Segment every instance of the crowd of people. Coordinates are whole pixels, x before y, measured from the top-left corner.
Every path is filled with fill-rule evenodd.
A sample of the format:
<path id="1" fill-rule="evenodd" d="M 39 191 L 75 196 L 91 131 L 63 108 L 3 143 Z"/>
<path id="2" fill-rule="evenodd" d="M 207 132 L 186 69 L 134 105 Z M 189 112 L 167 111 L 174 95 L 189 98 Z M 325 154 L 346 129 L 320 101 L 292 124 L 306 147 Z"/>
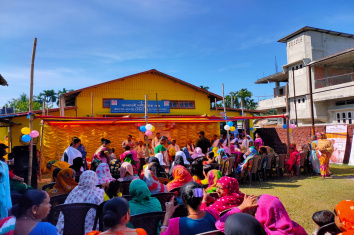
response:
<path id="1" fill-rule="evenodd" d="M 85 219 L 85 233 L 90 235 L 107 234 L 129 235 L 134 234 L 147 234 L 143 228 L 135 228 L 130 221 L 131 216 L 143 213 L 162 211 L 162 208 L 166 208 L 165 218 L 159 224 L 157 233 L 165 235 L 189 235 L 218 230 L 228 235 L 239 234 L 291 234 L 298 235 L 307 234 L 303 227 L 291 219 L 284 206 L 277 196 L 263 194 L 258 196 L 245 194 L 240 191 L 237 176 L 247 173 L 252 167 L 252 160 L 263 155 L 276 154 L 272 148 L 264 145 L 262 138 L 257 133 L 254 140 L 245 133 L 230 138 L 214 136 L 212 140 L 207 139 L 204 132 L 200 130 L 198 142 L 194 145 L 190 140 L 186 146 L 181 148 L 176 140 L 157 134 L 146 151 L 146 146 L 141 139 L 135 143 L 130 135 L 122 144 L 124 152 L 116 157 L 114 149 L 110 147 L 111 141 L 101 138 L 101 143 L 91 159 L 87 159 L 87 153 L 79 138 L 75 137 L 64 153 L 61 161 L 50 162 L 47 166 L 51 171 L 54 186 L 47 191 L 38 190 L 30 188 L 22 189 L 20 201 L 12 207 L 9 184 L 3 183 L 1 206 L 0 234 L 39 234 L 46 235 L 63 234 L 65 224 L 64 215 L 60 213 L 56 226 L 46 222 L 40 222 L 48 216 L 51 207 L 50 198 L 63 194 L 67 195 L 64 204 L 81 203 L 89 203 L 99 205 L 103 204 L 103 221 L 106 231 L 93 231 L 96 214 L 96 210 L 89 210 Z M 319 228 L 312 234 L 317 234 L 320 228 L 335 223 L 335 228 L 345 234 L 354 234 L 354 201 L 343 201 L 334 206 L 334 213 L 327 211 L 314 212 L 313 219 Z M 309 152 L 309 161 L 315 173 L 321 174 L 323 178 L 331 174 L 329 170 L 329 161 L 331 150 L 331 142 L 327 141 L 324 134 L 317 132 L 317 138 L 307 145 L 302 147 L 302 152 Z M 233 177 L 222 175 L 221 165 L 232 155 L 238 158 Z M 293 143 L 286 165 L 291 173 L 299 152 Z M 3 157 L 0 163 L 0 172 L 3 182 L 12 178 Z M 154 195 L 169 192 L 175 193 L 171 200 L 162 205 Z M 1 156 L 5 155 L 6 145 L 0 145 Z M 128 182 L 128 191 L 123 187 Z"/>

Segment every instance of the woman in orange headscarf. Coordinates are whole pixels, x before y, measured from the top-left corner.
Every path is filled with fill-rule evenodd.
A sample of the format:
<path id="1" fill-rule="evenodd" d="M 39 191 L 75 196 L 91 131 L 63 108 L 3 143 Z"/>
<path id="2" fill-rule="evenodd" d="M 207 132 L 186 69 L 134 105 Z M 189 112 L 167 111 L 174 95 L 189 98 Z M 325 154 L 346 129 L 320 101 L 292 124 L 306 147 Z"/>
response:
<path id="1" fill-rule="evenodd" d="M 172 175 L 174 179 L 170 182 L 167 185 L 167 190 L 170 191 L 173 189 L 180 187 L 181 187 L 187 183 L 193 181 L 193 178 L 185 167 L 180 165 L 176 165 L 173 169 Z"/>
<path id="2" fill-rule="evenodd" d="M 74 169 L 69 168 L 68 169 L 64 169 L 59 172 L 56 179 L 56 182 L 53 188 L 48 193 L 50 197 L 51 197 L 63 194 L 68 194 L 79 184 L 75 182 L 75 174 L 73 170 Z"/>
<path id="3" fill-rule="evenodd" d="M 354 234 L 354 201 L 350 200 L 344 200 L 339 203 L 336 206 L 334 211 L 336 216 L 335 217 L 335 222 L 337 226 L 343 233 L 340 234 L 347 235 Z"/>

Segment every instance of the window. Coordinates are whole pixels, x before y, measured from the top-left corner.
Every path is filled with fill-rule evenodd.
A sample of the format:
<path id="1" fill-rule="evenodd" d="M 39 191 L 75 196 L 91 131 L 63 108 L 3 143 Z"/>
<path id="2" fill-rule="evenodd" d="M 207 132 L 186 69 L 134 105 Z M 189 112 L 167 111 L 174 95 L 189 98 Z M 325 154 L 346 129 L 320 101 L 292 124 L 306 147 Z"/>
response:
<path id="1" fill-rule="evenodd" d="M 337 115 L 337 123 L 340 123 L 340 113 L 337 113 L 336 117 Z"/>
<path id="2" fill-rule="evenodd" d="M 283 96 L 284 94 L 284 90 L 285 89 L 281 88 L 279 90 L 279 96 Z"/>
<path id="3" fill-rule="evenodd" d="M 305 98 L 302 98 L 302 102 L 305 103 Z"/>
<path id="4" fill-rule="evenodd" d="M 170 108 L 173 109 L 195 109 L 195 101 L 170 101 Z"/>
<path id="5" fill-rule="evenodd" d="M 103 98 L 103 108 L 110 108 L 111 104 L 111 100 L 122 100 L 122 98 L 111 98 L 113 99 L 109 98 Z"/>
<path id="6" fill-rule="evenodd" d="M 303 66 L 302 63 L 301 65 L 300 63 L 300 70 Z"/>
<path id="7" fill-rule="evenodd" d="M 302 100 L 298 99 L 298 103 L 302 102 L 300 101 Z"/>
<path id="8" fill-rule="evenodd" d="M 349 124 L 352 124 L 352 113 L 350 112 L 348 112 L 348 120 Z"/>
<path id="9" fill-rule="evenodd" d="M 347 103 L 344 101 L 337 101 L 336 103 L 336 107 L 337 106 L 345 105 Z"/>
<path id="10" fill-rule="evenodd" d="M 346 123 L 346 113 L 342 113 L 342 123 Z"/>

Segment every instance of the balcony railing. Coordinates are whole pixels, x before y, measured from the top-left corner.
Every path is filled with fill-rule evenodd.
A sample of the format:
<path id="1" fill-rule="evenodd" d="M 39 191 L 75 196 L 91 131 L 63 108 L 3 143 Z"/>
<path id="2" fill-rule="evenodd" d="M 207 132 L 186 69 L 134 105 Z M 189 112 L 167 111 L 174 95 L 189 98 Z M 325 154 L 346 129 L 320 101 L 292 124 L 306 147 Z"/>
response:
<path id="1" fill-rule="evenodd" d="M 354 71 L 353 73 L 349 73 L 340 75 L 332 76 L 320 79 L 315 79 L 315 89 L 331 86 L 337 85 L 354 81 Z"/>

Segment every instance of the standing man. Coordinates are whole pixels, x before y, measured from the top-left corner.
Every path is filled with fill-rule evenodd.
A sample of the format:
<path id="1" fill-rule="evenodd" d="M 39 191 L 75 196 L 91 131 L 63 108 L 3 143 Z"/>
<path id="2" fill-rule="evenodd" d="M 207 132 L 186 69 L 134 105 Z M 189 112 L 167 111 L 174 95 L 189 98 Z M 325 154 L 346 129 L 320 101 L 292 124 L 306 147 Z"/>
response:
<path id="1" fill-rule="evenodd" d="M 205 137 L 205 135 L 204 131 L 201 131 L 197 134 L 199 134 L 199 138 L 197 142 L 196 147 L 200 147 L 201 148 L 203 153 L 206 154 L 208 152 L 208 148 L 212 147 L 211 146 L 210 140 Z"/>
<path id="2" fill-rule="evenodd" d="M 164 161 L 167 166 L 169 162 L 168 155 L 167 153 L 166 155 L 166 148 L 164 146 L 167 142 L 168 138 L 166 136 L 162 136 L 160 139 L 160 140 L 159 144 L 155 147 L 155 154 L 161 153 L 164 157 L 163 161 Z M 167 159 L 166 157 L 167 154 Z"/>
<path id="3" fill-rule="evenodd" d="M 155 137 L 153 138 L 152 143 L 152 148 L 155 149 L 160 143 L 160 137 L 161 139 L 160 135 L 161 136 L 159 132 L 157 132 Z"/>
<path id="4" fill-rule="evenodd" d="M 179 145 L 176 144 L 176 140 L 174 138 L 171 143 L 168 147 L 167 149 L 170 150 L 168 149 L 174 148 L 176 152 L 180 151 L 180 149 Z"/>
<path id="5" fill-rule="evenodd" d="M 140 171 L 145 164 L 145 146 L 142 140 L 140 138 L 138 141 L 138 145 L 135 149 L 135 150 L 137 153 L 137 155 L 140 161 Z M 149 157 L 148 155 L 147 157 Z"/>
<path id="6" fill-rule="evenodd" d="M 127 139 L 122 142 L 122 147 L 124 150 L 125 146 L 129 146 L 131 148 L 129 149 L 134 149 L 136 146 L 135 142 L 132 140 L 132 135 L 128 135 Z"/>

